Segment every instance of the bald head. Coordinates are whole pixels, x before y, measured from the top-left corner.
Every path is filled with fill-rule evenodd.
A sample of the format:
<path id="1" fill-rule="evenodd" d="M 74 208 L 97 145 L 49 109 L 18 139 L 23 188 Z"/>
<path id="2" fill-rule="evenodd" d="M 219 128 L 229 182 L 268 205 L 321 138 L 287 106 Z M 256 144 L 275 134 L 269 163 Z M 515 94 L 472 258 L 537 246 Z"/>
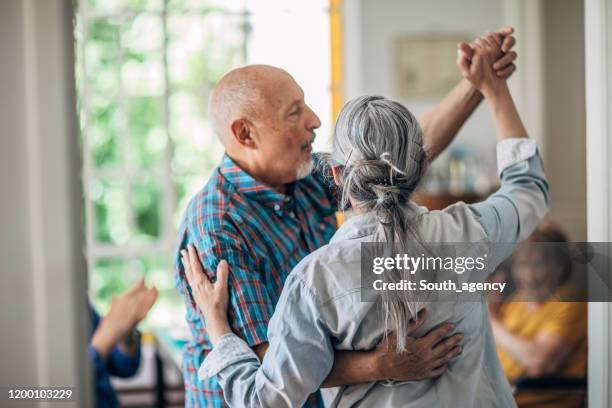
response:
<path id="1" fill-rule="evenodd" d="M 282 69 L 266 65 L 250 65 L 232 70 L 222 77 L 213 89 L 209 101 L 209 116 L 212 123 L 213 129 L 225 146 L 229 140 L 231 132 L 231 124 L 234 120 L 243 118 L 252 120 L 258 118 L 266 105 L 272 102 L 274 89 L 283 81 L 289 80 L 293 81 L 292 77 Z"/>
<path id="2" fill-rule="evenodd" d="M 242 169 L 256 179 L 283 193 L 286 184 L 307 176 L 312 165 L 312 145 L 315 135 L 315 131 L 321 124 L 317 116 L 305 102 L 303 90 L 287 72 L 281 69 L 264 65 L 252 65 L 230 71 L 216 85 L 209 100 L 209 114 L 214 130 L 224 145 L 226 154 Z"/>

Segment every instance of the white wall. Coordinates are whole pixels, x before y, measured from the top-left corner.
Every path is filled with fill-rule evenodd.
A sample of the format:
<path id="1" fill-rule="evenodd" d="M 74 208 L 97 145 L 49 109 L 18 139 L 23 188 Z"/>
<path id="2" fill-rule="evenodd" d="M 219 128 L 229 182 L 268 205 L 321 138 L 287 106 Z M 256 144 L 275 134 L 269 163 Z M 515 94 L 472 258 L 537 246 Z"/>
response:
<path id="1" fill-rule="evenodd" d="M 504 3 L 500 0 L 371 0 L 347 0 L 344 5 L 345 27 L 345 43 L 346 97 L 349 99 L 363 93 L 376 93 L 391 97 L 397 97 L 393 84 L 393 42 L 397 36 L 405 34 L 412 35 L 433 34 L 457 34 L 472 38 L 501 27 L 504 22 Z M 494 153 L 495 137 L 495 129 L 486 106 L 481 106 L 459 134 L 458 140 L 471 146 L 484 156 L 490 156 Z M 403 100 L 407 107 L 417 116 L 431 107 L 438 101 L 434 100 Z"/>
<path id="2" fill-rule="evenodd" d="M 583 0 L 353 0 L 346 0 L 344 4 L 345 66 L 345 92 L 347 99 L 365 93 L 377 93 L 392 97 L 398 97 L 394 88 L 393 55 L 393 42 L 398 35 L 457 34 L 472 38 L 508 24 L 515 25 L 517 32 L 518 70 L 510 81 L 515 99 L 530 135 L 538 140 L 551 184 L 551 216 L 564 226 L 573 240 L 586 240 L 586 167 L 585 132 Z M 469 145 L 482 159 L 492 160 L 496 141 L 494 124 L 484 102 L 459 133 L 457 142 Z M 437 100 L 403 100 L 409 109 L 418 115 L 432 107 Z"/>
<path id="3" fill-rule="evenodd" d="M 86 269 L 82 251 L 81 198 L 73 68 L 72 4 L 71 0 L 3 0 L 0 4 L 0 141 L 0 187 L 2 207 L 0 211 L 0 337 L 0 386 L 74 386 L 82 402 L 69 404 L 53 403 L 53 406 L 89 406 L 90 386 L 86 350 L 88 328 L 86 320 Z"/>
<path id="4" fill-rule="evenodd" d="M 330 22 L 328 11 L 329 0 L 261 0 L 246 2 L 250 12 L 251 30 L 247 54 L 247 64 L 267 64 L 281 67 L 289 72 L 304 91 L 306 102 L 321 119 L 322 125 L 317 131 L 317 137 L 314 144 L 315 151 L 325 150 L 328 146 L 330 136 L 332 131 L 331 86 Z"/>
<path id="5" fill-rule="evenodd" d="M 544 161 L 551 192 L 551 210 L 550 217 L 560 223 L 567 231 L 572 240 L 583 241 L 587 239 L 586 216 L 587 193 L 586 156 L 586 136 L 584 10 L 584 0 L 505 0 L 509 23 L 517 29 L 517 50 L 519 54 L 518 67 L 513 88 L 521 115 L 533 137 L 537 138 Z"/>
<path id="6" fill-rule="evenodd" d="M 544 96 L 543 101 L 544 113 L 543 131 L 544 137 L 543 150 L 547 173 L 549 179 L 551 196 L 551 217 L 561 223 L 568 231 L 573 240 L 582 241 L 587 240 L 586 215 L 586 128 L 584 43 L 584 0 L 543 0 L 542 4 L 543 18 L 543 65 L 544 79 L 543 86 Z"/>

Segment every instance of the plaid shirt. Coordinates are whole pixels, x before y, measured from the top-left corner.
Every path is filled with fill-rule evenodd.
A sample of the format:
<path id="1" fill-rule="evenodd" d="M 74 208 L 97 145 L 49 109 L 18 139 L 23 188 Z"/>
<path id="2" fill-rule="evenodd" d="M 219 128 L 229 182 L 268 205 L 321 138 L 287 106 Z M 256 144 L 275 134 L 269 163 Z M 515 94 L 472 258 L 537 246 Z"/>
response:
<path id="1" fill-rule="evenodd" d="M 337 203 L 327 181 L 317 172 L 287 186 L 286 195 L 276 192 L 249 175 L 237 166 L 226 154 L 209 181 L 188 205 L 180 227 L 175 262 L 175 284 L 186 303 L 186 318 L 192 332 L 192 341 L 187 344 L 184 351 L 183 370 L 185 385 L 186 407 L 225 407 L 222 390 L 215 378 L 203 381 L 199 380 L 197 373 L 202 361 L 212 348 L 203 319 L 197 310 L 188 288 L 180 260 L 180 250 L 192 242 L 197 247 L 205 270 L 210 276 L 214 276 L 219 260 L 226 259 L 230 267 L 230 297 L 229 316 L 232 329 L 252 347 L 267 342 L 267 327 L 287 276 L 296 264 L 305 256 L 329 242 L 337 227 L 335 215 Z M 318 391 L 310 397 L 305 406 L 324 406 Z"/>

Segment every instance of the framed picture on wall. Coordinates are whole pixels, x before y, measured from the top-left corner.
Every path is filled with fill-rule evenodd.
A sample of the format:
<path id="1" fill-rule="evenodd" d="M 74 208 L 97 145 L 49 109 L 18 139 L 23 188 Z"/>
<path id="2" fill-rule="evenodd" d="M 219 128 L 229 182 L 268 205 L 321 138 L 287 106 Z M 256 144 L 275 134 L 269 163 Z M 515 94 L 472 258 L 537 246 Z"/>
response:
<path id="1" fill-rule="evenodd" d="M 426 99 L 442 97 L 450 91 L 457 83 L 461 79 L 461 75 L 456 65 L 457 49 L 457 44 L 462 41 L 468 41 L 467 36 L 455 35 L 438 35 L 432 34 L 424 36 L 402 36 L 395 39 L 394 48 L 394 78 L 396 93 L 401 99 Z"/>

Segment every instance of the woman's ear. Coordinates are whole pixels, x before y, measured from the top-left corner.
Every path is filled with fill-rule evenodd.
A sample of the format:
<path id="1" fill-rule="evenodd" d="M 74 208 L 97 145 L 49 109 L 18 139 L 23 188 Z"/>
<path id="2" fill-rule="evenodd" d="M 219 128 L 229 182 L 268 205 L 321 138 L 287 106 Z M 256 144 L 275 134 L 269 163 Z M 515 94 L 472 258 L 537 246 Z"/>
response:
<path id="1" fill-rule="evenodd" d="M 256 144 L 253 136 L 252 128 L 252 124 L 247 119 L 241 118 L 233 121 L 230 126 L 232 136 L 237 143 L 242 146 L 249 148 L 255 148 Z"/>
<path id="2" fill-rule="evenodd" d="M 334 181 L 337 186 L 340 186 L 341 184 L 341 175 L 340 177 L 341 171 L 341 166 L 334 166 L 331 168 Z"/>

